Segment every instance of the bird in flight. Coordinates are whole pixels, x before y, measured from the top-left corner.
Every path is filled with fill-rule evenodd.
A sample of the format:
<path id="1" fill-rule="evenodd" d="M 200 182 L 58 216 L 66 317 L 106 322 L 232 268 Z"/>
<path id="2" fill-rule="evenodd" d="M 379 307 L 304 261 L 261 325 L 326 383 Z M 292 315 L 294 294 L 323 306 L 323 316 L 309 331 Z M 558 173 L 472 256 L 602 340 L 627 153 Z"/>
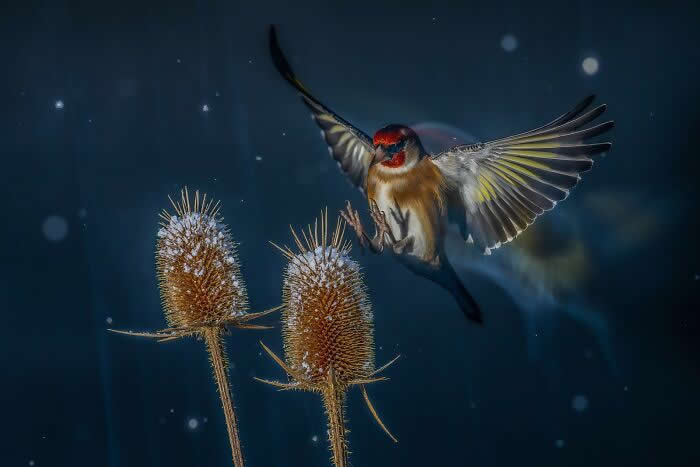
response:
<path id="1" fill-rule="evenodd" d="M 566 198 L 585 172 L 593 166 L 592 156 L 609 151 L 611 142 L 586 142 L 611 129 L 615 122 L 591 123 L 606 111 L 606 105 L 591 107 L 595 96 L 588 96 L 571 110 L 543 126 L 520 134 L 484 143 L 459 145 L 437 154 L 430 154 L 424 149 L 416 132 L 406 125 L 390 124 L 378 130 L 370 137 L 317 100 L 295 75 L 280 48 L 275 27 L 270 26 L 269 43 L 272 59 L 278 71 L 298 92 L 320 130 L 329 152 L 352 183 L 367 196 L 370 215 L 375 225 L 375 233 L 371 238 L 363 227 L 359 214 L 348 202 L 341 214 L 356 233 L 361 244 L 379 254 L 387 247 L 401 262 L 414 272 L 435 282 L 451 293 L 467 317 L 478 323 L 484 322 L 479 307 L 454 270 L 445 251 L 445 239 L 450 225 L 458 226 L 466 247 L 479 248 L 486 254 L 513 240 L 540 216 Z"/>

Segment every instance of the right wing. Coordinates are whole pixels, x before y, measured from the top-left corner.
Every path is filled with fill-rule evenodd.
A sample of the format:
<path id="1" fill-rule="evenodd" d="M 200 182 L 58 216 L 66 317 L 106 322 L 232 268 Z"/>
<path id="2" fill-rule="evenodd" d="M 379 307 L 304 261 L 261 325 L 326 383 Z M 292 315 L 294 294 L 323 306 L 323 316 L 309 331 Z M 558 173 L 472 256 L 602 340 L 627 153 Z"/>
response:
<path id="1" fill-rule="evenodd" d="M 310 108 L 312 117 L 321 129 L 322 136 L 327 144 L 330 155 L 337 161 L 338 165 L 348 177 L 353 185 L 357 187 L 364 194 L 367 172 L 372 159 L 373 145 L 372 140 L 364 133 L 340 117 L 315 98 L 296 77 L 281 50 L 278 43 L 275 27 L 271 25 L 269 35 L 269 43 L 271 56 L 276 68 L 285 79 L 296 88 L 305 104 Z"/>

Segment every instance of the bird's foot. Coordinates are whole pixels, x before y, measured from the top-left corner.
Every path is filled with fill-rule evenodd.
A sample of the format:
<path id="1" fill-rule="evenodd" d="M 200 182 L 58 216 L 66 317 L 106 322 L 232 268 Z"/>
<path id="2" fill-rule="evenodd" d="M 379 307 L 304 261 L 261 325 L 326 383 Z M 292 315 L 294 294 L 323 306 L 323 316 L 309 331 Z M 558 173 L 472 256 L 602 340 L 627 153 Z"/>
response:
<path id="1" fill-rule="evenodd" d="M 428 264 L 432 267 L 436 269 L 439 269 L 441 266 L 441 262 L 439 254 L 438 256 L 435 256 L 432 260 L 428 261 Z"/>
<path id="2" fill-rule="evenodd" d="M 365 249 L 368 245 L 368 240 L 363 228 L 361 220 L 358 211 L 353 209 L 349 200 L 346 201 L 346 205 L 345 209 L 340 211 L 340 214 L 347 223 L 347 224 L 351 226 L 355 232 L 358 238 L 360 245 Z"/>
<path id="3" fill-rule="evenodd" d="M 413 236 L 407 236 L 395 242 L 392 246 L 393 252 L 400 255 L 409 252 L 413 249 Z"/>
<path id="4" fill-rule="evenodd" d="M 390 212 L 393 218 L 399 229 L 399 235 L 402 239 L 408 236 L 410 214 L 410 210 L 403 211 L 398 203 L 396 197 L 394 200 L 395 206 L 394 208 L 390 208 Z"/>
<path id="5" fill-rule="evenodd" d="M 382 251 L 385 244 L 392 246 L 396 244 L 396 240 L 387 222 L 385 212 L 380 210 L 375 200 L 369 199 L 370 214 L 375 224 L 375 235 L 372 242 L 379 251 Z"/>

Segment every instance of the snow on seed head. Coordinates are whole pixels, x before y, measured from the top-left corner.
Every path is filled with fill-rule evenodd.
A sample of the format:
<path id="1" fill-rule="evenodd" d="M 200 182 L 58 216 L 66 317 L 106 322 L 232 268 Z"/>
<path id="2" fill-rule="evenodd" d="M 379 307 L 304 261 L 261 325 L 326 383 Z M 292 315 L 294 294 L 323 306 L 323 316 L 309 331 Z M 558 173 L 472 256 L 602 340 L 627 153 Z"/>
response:
<path id="1" fill-rule="evenodd" d="M 246 312 L 248 306 L 246 290 L 241 275 L 235 245 L 227 228 L 218 212 L 218 204 L 196 192 L 192 204 L 186 188 L 179 202 L 172 202 L 175 214 L 163 210 L 161 226 L 157 233 L 156 262 L 162 301 L 168 321 L 171 326 L 190 326 L 220 321 Z"/>
<path id="2" fill-rule="evenodd" d="M 343 240 L 342 221 L 338 220 L 335 231 L 329 236 L 326 216 L 322 215 L 320 233 L 318 229 L 318 222 L 306 232 L 302 231 L 305 243 L 301 242 L 296 232 L 292 230 L 298 248 L 296 252 L 288 248 L 281 249 L 289 261 L 284 274 L 283 291 L 284 310 L 282 316 L 282 329 L 287 363 L 306 379 L 305 383 L 319 385 L 327 381 L 328 372 L 332 369 L 339 382 L 346 383 L 354 379 L 367 377 L 374 369 L 373 316 L 359 264 L 349 256 L 350 243 Z"/>

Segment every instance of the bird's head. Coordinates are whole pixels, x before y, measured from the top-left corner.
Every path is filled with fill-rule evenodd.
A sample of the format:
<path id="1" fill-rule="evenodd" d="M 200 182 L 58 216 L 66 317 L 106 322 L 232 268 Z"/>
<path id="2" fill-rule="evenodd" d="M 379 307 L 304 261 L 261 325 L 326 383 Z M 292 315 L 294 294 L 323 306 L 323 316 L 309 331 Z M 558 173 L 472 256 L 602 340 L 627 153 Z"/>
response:
<path id="1" fill-rule="evenodd" d="M 407 169 L 413 167 L 421 158 L 426 153 L 416 133 L 410 128 L 404 125 L 392 124 L 382 128 L 376 132 L 373 138 L 374 150 L 374 155 L 372 164 L 378 164 L 387 169 Z"/>

